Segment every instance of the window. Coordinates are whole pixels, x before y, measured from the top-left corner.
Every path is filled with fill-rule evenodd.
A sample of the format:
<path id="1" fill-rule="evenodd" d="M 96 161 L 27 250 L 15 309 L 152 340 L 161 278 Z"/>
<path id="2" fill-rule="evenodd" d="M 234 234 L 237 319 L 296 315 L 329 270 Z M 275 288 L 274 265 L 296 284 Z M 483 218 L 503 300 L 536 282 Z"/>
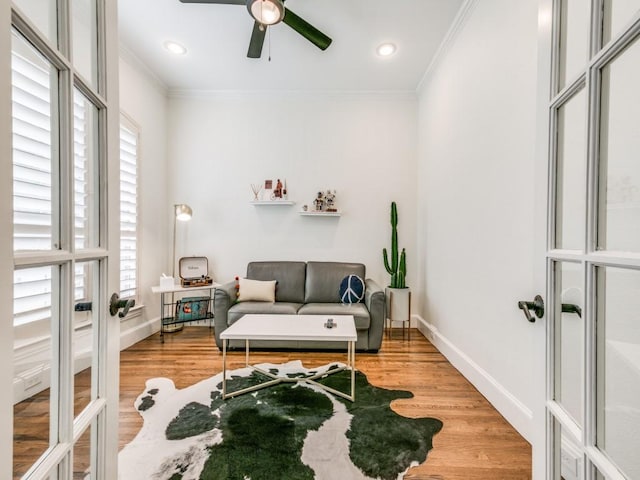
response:
<path id="1" fill-rule="evenodd" d="M 58 168 L 54 165 L 55 137 L 51 93 L 55 88 L 55 72 L 48 63 L 32 50 L 18 43 L 12 54 L 13 165 L 14 233 L 14 251 L 50 250 L 59 248 L 56 220 L 52 216 L 53 206 L 57 199 L 52 179 Z M 123 117 L 120 130 L 120 167 L 121 173 L 120 230 L 121 263 L 120 268 L 120 297 L 128 298 L 137 296 L 137 227 L 138 209 L 137 186 L 138 128 Z M 94 247 L 97 240 L 88 237 L 88 224 L 96 215 L 91 213 L 98 206 L 93 197 L 91 162 L 87 161 L 95 147 L 94 143 L 97 110 L 82 94 L 74 89 L 74 196 L 75 218 L 75 249 Z M 51 291 L 41 286 L 50 283 L 50 267 L 14 271 L 14 324 L 19 325 L 51 318 Z M 75 301 L 87 300 L 87 286 L 83 266 L 75 265 Z"/>
<path id="2" fill-rule="evenodd" d="M 120 132 L 120 298 L 126 298 L 137 297 L 137 254 L 138 236 L 137 226 L 138 212 L 137 179 L 138 144 L 139 137 L 138 128 L 129 121 L 123 117 L 121 121 Z"/>
<path id="3" fill-rule="evenodd" d="M 14 250 L 49 250 L 55 247 L 57 235 L 53 227 L 52 209 L 55 193 L 52 183 L 57 168 L 55 154 L 57 148 L 54 142 L 56 138 L 54 113 L 51 104 L 51 92 L 55 90 L 55 77 L 57 73 L 54 68 L 22 39 L 18 34 L 14 32 L 12 56 L 12 106 L 13 178 Z"/>

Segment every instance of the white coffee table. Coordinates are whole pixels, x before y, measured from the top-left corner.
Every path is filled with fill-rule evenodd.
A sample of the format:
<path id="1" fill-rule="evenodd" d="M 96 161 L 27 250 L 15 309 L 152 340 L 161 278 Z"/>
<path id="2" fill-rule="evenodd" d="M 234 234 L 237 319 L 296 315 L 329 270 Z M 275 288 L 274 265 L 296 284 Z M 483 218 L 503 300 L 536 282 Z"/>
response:
<path id="1" fill-rule="evenodd" d="M 222 395 L 224 399 L 253 391 L 283 382 L 297 382 L 301 381 L 312 384 L 351 401 L 355 401 L 355 347 L 357 336 L 353 315 L 291 315 L 269 314 L 247 314 L 241 318 L 219 335 L 223 343 L 223 388 Z M 251 365 L 249 361 L 249 352 L 250 342 L 255 340 L 296 341 L 325 341 L 329 342 L 344 341 L 347 345 L 347 365 L 305 378 L 292 378 L 280 377 Z M 227 393 L 226 384 L 226 359 L 229 340 L 245 340 L 246 358 L 246 366 L 272 379 L 261 384 Z M 317 382 L 317 378 L 345 370 L 349 369 L 351 373 L 351 390 L 349 395 Z M 326 329 L 325 324 L 329 318 L 333 319 L 335 327 Z"/>

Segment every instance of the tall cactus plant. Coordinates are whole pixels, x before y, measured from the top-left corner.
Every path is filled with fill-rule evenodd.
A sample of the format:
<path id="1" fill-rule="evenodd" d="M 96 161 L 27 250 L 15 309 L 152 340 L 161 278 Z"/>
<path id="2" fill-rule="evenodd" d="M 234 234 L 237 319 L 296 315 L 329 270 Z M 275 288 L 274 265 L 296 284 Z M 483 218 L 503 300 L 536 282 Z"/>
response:
<path id="1" fill-rule="evenodd" d="M 389 259 L 387 249 L 383 247 L 383 258 L 385 267 L 387 271 L 391 276 L 390 288 L 406 288 L 406 255 L 404 247 L 398 256 L 398 249 L 397 226 L 398 222 L 397 207 L 395 202 L 392 202 L 391 207 L 391 224 L 392 228 L 391 245 L 391 263 L 389 263 Z"/>

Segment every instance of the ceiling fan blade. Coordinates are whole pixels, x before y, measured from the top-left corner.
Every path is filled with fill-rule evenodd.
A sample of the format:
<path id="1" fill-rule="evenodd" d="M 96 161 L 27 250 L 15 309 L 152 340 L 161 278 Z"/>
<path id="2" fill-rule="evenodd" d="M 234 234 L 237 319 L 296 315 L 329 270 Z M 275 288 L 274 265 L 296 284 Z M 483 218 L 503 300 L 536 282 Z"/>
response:
<path id="1" fill-rule="evenodd" d="M 181 3 L 189 3 L 212 4 L 225 4 L 242 5 L 246 5 L 246 0 L 180 0 Z"/>
<path id="2" fill-rule="evenodd" d="M 260 58 L 264 42 L 267 27 L 262 25 L 256 21 L 254 25 L 248 50 L 247 57 L 250 58 Z"/>
<path id="3" fill-rule="evenodd" d="M 287 8 L 286 7 L 284 17 L 282 21 L 303 36 L 322 50 L 326 50 L 333 40 L 323 33 Z"/>

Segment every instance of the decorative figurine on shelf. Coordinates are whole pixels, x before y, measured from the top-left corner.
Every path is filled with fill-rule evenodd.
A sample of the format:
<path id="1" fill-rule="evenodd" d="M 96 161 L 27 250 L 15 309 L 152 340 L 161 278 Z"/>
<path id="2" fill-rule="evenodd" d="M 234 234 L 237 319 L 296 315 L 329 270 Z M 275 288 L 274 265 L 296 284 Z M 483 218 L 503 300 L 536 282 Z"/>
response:
<path id="1" fill-rule="evenodd" d="M 332 190 L 327 190 L 326 195 L 325 193 L 326 211 L 329 212 L 337 212 L 337 209 L 335 205 L 336 190 L 330 191 Z"/>
<path id="2" fill-rule="evenodd" d="M 314 201 L 315 209 L 317 211 L 322 211 L 324 207 L 325 203 L 324 196 L 322 191 L 318 192 L 317 197 Z"/>
<path id="3" fill-rule="evenodd" d="M 278 199 L 279 197 L 280 199 L 282 198 L 283 188 L 282 181 L 281 183 L 280 179 L 277 179 L 276 186 L 274 190 L 274 198 Z"/>
<path id="4" fill-rule="evenodd" d="M 282 191 L 282 198 L 285 200 L 289 199 L 288 198 L 287 187 L 287 183 L 285 178 L 284 185 L 284 187 Z"/>

